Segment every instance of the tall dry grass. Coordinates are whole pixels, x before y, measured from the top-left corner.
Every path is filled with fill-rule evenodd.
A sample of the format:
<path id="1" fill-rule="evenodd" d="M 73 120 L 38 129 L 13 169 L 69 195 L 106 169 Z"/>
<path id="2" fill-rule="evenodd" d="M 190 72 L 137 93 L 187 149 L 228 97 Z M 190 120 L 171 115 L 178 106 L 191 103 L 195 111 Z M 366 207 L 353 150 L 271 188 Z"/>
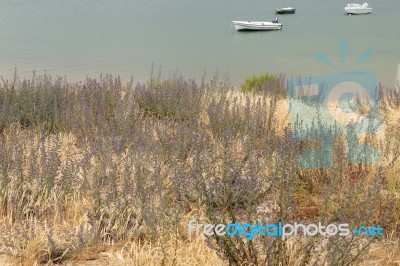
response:
<path id="1" fill-rule="evenodd" d="M 59 263 L 67 264 L 88 263 L 123 265 L 331 265 L 351 265 L 376 259 L 394 264 L 399 254 L 390 248 L 398 239 L 399 224 L 395 222 L 400 218 L 398 177 L 400 132 L 398 128 L 400 96 L 396 94 L 384 96 L 381 107 L 385 131 L 379 141 L 371 143 L 383 151 L 380 164 L 350 164 L 345 156 L 346 142 L 344 138 L 335 138 L 333 144 L 333 166 L 328 169 L 305 169 L 298 166 L 298 155 L 319 143 L 305 143 L 295 138 L 290 119 L 288 102 L 283 96 L 270 92 L 282 88 L 280 83 L 266 83 L 258 93 L 240 93 L 233 90 L 228 81 L 216 78 L 207 83 L 174 76 L 164 79 L 152 76 L 147 83 L 122 85 L 120 80 L 107 75 L 98 80 L 88 79 L 82 83 L 70 84 L 60 77 L 54 80 L 48 76 L 35 76 L 30 80 L 5 81 L 0 86 L 0 188 L 1 252 L 8 263 L 27 265 Z M 275 238 L 255 238 L 252 242 L 240 238 L 187 236 L 187 222 L 193 218 L 209 223 L 228 223 L 236 220 L 251 223 L 264 219 L 286 222 L 313 222 L 363 224 L 379 224 L 385 228 L 385 238 L 292 238 L 286 241 Z M 310 115 L 316 114 L 310 106 Z"/>

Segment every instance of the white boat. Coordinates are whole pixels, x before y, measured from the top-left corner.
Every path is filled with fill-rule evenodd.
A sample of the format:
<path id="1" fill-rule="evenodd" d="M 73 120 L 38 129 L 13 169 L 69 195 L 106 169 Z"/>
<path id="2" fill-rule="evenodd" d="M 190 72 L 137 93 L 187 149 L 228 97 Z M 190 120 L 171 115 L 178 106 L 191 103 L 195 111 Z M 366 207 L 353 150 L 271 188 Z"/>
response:
<path id="1" fill-rule="evenodd" d="M 248 30 L 259 31 L 274 30 L 278 30 L 282 28 L 282 24 L 278 22 L 277 18 L 272 22 L 266 22 L 246 21 L 232 21 L 233 25 L 235 26 L 236 30 L 241 31 Z"/>
<path id="2" fill-rule="evenodd" d="M 347 4 L 347 5 L 344 9 L 346 14 L 350 15 L 357 14 L 368 14 L 372 12 L 372 8 L 370 7 L 369 7 L 368 3 L 359 4 L 355 3 L 349 3 L 351 4 Z"/>

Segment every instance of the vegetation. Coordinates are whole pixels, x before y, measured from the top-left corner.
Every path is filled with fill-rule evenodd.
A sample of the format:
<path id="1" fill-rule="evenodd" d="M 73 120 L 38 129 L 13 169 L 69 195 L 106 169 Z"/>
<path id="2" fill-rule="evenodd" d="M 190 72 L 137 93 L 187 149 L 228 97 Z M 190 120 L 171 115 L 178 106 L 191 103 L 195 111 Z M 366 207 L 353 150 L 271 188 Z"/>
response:
<path id="1" fill-rule="evenodd" d="M 267 84 L 266 83 L 275 81 L 275 76 L 269 73 L 263 73 L 258 76 L 254 75 L 247 76 L 244 81 L 241 87 L 241 91 L 244 92 L 249 92 L 260 91 L 263 86 Z"/>
<path id="2" fill-rule="evenodd" d="M 382 100 L 381 109 L 386 132 L 366 136 L 364 141 L 380 148 L 382 155 L 380 164 L 350 164 L 345 154 L 347 140 L 337 137 L 333 143 L 333 166 L 326 169 L 306 169 L 298 166 L 299 154 L 319 143 L 299 141 L 295 138 L 288 114 L 289 106 L 284 96 L 284 77 L 264 75 L 246 83 L 244 91 L 262 90 L 269 93 L 248 94 L 234 91 L 227 80 L 198 83 L 175 75 L 165 79 L 152 76 L 146 84 L 128 84 L 124 87 L 118 79 L 108 75 L 97 80 L 88 79 L 82 83 L 70 84 L 62 78 L 53 79 L 48 76 L 35 76 L 30 80 L 5 81 L 0 86 L 0 204 L 2 264 L 15 263 L 26 265 L 96 260 L 96 264 L 111 263 L 119 265 L 364 265 L 372 261 L 390 265 L 399 260 L 400 183 L 398 179 L 400 134 L 400 94 L 386 95 Z M 254 224 L 258 222 L 348 223 L 354 225 L 379 225 L 385 228 L 385 237 L 326 237 L 318 235 L 311 237 L 293 237 L 284 241 L 279 238 L 258 236 L 248 242 L 243 237 L 188 236 L 188 221 L 192 219 L 214 224 L 238 221 Z"/>
<path id="3" fill-rule="evenodd" d="M 285 81 L 284 76 L 280 75 L 274 75 L 270 73 L 263 73 L 259 75 L 251 75 L 247 76 L 241 86 L 241 92 L 254 92 L 258 93 L 265 92 L 272 94 L 278 92 L 285 93 Z M 275 91 L 270 91 L 273 90 Z"/>

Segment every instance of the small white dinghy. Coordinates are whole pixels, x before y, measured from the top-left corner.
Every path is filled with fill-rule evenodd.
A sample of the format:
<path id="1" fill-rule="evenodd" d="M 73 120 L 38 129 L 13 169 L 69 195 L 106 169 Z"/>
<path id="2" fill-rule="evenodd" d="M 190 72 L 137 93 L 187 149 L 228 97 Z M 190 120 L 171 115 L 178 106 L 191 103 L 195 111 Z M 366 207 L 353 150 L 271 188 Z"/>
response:
<path id="1" fill-rule="evenodd" d="M 355 3 L 350 3 L 352 4 L 347 4 L 347 5 L 344 9 L 346 14 L 350 15 L 357 14 L 368 14 L 372 12 L 372 8 L 370 7 L 369 7 L 368 3 L 359 4 Z"/>
<path id="2" fill-rule="evenodd" d="M 253 31 L 260 31 L 275 30 L 279 30 L 282 28 L 282 24 L 278 22 L 278 21 L 277 17 L 271 22 L 266 22 L 246 21 L 232 21 L 232 23 L 238 31 L 246 31 L 244 30 Z"/>

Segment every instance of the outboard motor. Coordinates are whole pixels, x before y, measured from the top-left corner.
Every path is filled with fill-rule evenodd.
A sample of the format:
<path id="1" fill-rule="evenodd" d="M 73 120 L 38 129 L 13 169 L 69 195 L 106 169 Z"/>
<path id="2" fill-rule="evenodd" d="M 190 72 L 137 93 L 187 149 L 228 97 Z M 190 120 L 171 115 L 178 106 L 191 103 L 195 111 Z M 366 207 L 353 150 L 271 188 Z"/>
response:
<path id="1" fill-rule="evenodd" d="M 278 20 L 278 18 L 276 16 L 275 19 L 271 22 L 274 23 L 279 23 Z"/>

